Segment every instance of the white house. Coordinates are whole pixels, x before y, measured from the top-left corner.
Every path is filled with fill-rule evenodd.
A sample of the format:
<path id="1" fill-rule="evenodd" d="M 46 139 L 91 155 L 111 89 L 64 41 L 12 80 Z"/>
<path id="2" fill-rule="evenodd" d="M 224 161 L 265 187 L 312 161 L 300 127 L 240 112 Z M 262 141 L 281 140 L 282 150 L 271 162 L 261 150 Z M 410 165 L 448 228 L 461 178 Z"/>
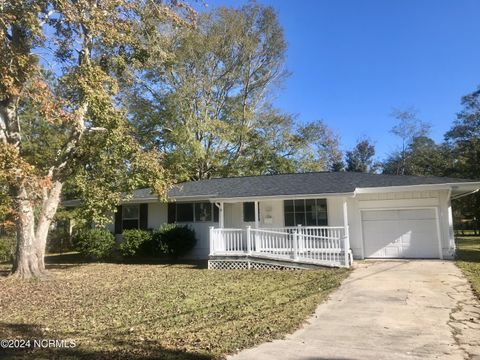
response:
<path id="1" fill-rule="evenodd" d="M 320 172 L 311 173 L 221 178 L 183 183 L 176 186 L 169 192 L 169 203 L 163 203 L 148 189 L 139 190 L 119 207 L 110 229 L 117 234 L 128 228 L 157 228 L 164 223 L 188 224 L 196 231 L 198 242 L 190 257 L 197 259 L 210 259 L 212 264 L 219 261 L 261 258 L 279 261 L 344 266 L 349 266 L 349 252 L 355 259 L 374 258 L 422 258 L 451 259 L 455 252 L 451 199 L 468 195 L 479 190 L 480 182 L 452 178 L 400 176 L 342 172 Z"/>

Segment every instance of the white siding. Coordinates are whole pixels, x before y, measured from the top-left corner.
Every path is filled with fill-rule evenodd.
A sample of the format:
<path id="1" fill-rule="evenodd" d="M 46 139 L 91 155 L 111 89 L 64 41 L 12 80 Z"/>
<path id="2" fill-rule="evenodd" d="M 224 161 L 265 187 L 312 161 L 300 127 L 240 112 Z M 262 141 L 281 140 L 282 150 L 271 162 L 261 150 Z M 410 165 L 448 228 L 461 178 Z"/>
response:
<path id="1" fill-rule="evenodd" d="M 452 209 L 450 200 L 449 195 L 447 191 L 440 192 L 440 204 L 439 211 L 440 223 L 442 238 L 442 251 L 444 258 L 453 258 L 455 251 L 455 243 L 453 227 L 453 222 Z"/>
<path id="2" fill-rule="evenodd" d="M 343 226 L 343 197 L 331 197 L 327 199 L 328 224 L 328 226 Z"/>
<path id="3" fill-rule="evenodd" d="M 354 198 L 348 198 L 347 201 L 348 214 L 349 228 L 349 233 L 350 247 L 352 251 L 355 258 L 363 258 L 363 250 L 362 241 L 363 243 L 362 234 L 362 227 L 358 200 Z"/>
<path id="4" fill-rule="evenodd" d="M 262 201 L 259 203 L 260 211 L 260 227 L 271 228 L 280 227 L 284 227 L 284 204 L 283 200 L 270 200 L 266 201 Z"/>

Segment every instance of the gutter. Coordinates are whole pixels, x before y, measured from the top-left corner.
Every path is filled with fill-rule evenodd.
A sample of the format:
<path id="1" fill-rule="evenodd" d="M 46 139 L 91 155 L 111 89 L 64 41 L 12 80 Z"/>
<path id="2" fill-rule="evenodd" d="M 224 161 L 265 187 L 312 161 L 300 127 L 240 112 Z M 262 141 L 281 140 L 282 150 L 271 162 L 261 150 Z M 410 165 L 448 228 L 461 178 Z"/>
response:
<path id="1" fill-rule="evenodd" d="M 355 197 L 355 192 L 349 192 L 347 193 L 333 193 L 311 194 L 306 194 L 284 195 L 255 196 L 242 197 L 220 198 L 212 197 L 204 199 L 213 202 L 235 202 L 246 201 L 269 200 L 286 200 L 305 199 L 309 199 L 324 198 L 341 196 L 342 197 L 347 197 L 351 198 Z M 175 200 L 185 200 L 179 197 Z"/>
<path id="2" fill-rule="evenodd" d="M 461 198 L 478 192 L 480 191 L 480 189 L 478 189 L 468 192 L 456 195 L 457 196 L 452 196 L 451 199 L 453 200 Z"/>

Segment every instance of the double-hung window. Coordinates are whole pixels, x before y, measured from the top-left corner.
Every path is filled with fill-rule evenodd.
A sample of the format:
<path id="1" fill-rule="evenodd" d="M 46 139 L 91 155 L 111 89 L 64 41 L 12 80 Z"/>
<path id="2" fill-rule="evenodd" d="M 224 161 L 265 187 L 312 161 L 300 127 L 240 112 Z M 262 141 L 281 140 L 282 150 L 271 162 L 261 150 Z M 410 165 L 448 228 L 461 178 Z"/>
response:
<path id="1" fill-rule="evenodd" d="M 203 222 L 219 222 L 219 212 L 218 207 L 214 204 L 209 202 L 205 202 L 185 203 L 179 202 L 177 203 L 169 203 L 168 210 L 168 218 L 170 223 L 179 222 L 196 222 L 194 223 Z"/>
<path id="2" fill-rule="evenodd" d="M 284 216 L 285 226 L 295 226 L 299 225 L 310 226 L 328 226 L 328 220 L 327 203 L 326 199 L 299 199 L 297 200 L 284 200 Z"/>
<path id="3" fill-rule="evenodd" d="M 134 229 L 139 229 L 140 223 L 140 216 L 139 205 L 137 204 L 132 204 L 130 205 L 123 205 L 122 208 L 122 228 L 123 230 Z"/>

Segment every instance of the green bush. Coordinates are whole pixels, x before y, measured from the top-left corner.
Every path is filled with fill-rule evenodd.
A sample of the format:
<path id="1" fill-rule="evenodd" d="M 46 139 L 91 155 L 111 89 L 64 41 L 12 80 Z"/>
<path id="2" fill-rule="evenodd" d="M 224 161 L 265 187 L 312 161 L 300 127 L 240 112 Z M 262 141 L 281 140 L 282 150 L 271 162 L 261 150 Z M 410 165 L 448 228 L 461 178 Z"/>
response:
<path id="1" fill-rule="evenodd" d="M 165 224 L 160 227 L 160 229 L 153 234 L 153 242 L 157 244 L 158 250 L 161 253 L 174 258 L 180 257 L 186 255 L 195 245 L 197 240 L 196 239 L 194 230 L 187 226 L 181 226 L 174 224 Z"/>
<path id="2" fill-rule="evenodd" d="M 73 245 L 70 238 L 69 229 L 67 224 L 62 223 L 58 222 L 56 227 L 54 229 L 50 230 L 48 235 L 47 242 L 47 253 L 61 253 L 71 251 L 73 250 Z"/>
<path id="3" fill-rule="evenodd" d="M 12 235 L 4 235 L 0 236 L 0 262 L 3 262 L 10 261 L 15 251 L 15 247 L 16 243 L 15 237 Z"/>
<path id="4" fill-rule="evenodd" d="M 96 260 L 105 259 L 111 257 L 115 246 L 115 236 L 106 229 L 94 228 L 83 228 L 78 230 L 77 230 L 74 238 L 76 247 L 79 252 L 85 256 Z"/>
<path id="5" fill-rule="evenodd" d="M 152 232 L 145 230 L 132 229 L 130 230 L 125 230 L 123 233 L 123 239 L 119 246 L 119 250 L 121 255 L 125 257 L 132 257 L 140 255 L 148 255 L 148 251 L 147 249 L 151 247 L 152 237 Z"/>

